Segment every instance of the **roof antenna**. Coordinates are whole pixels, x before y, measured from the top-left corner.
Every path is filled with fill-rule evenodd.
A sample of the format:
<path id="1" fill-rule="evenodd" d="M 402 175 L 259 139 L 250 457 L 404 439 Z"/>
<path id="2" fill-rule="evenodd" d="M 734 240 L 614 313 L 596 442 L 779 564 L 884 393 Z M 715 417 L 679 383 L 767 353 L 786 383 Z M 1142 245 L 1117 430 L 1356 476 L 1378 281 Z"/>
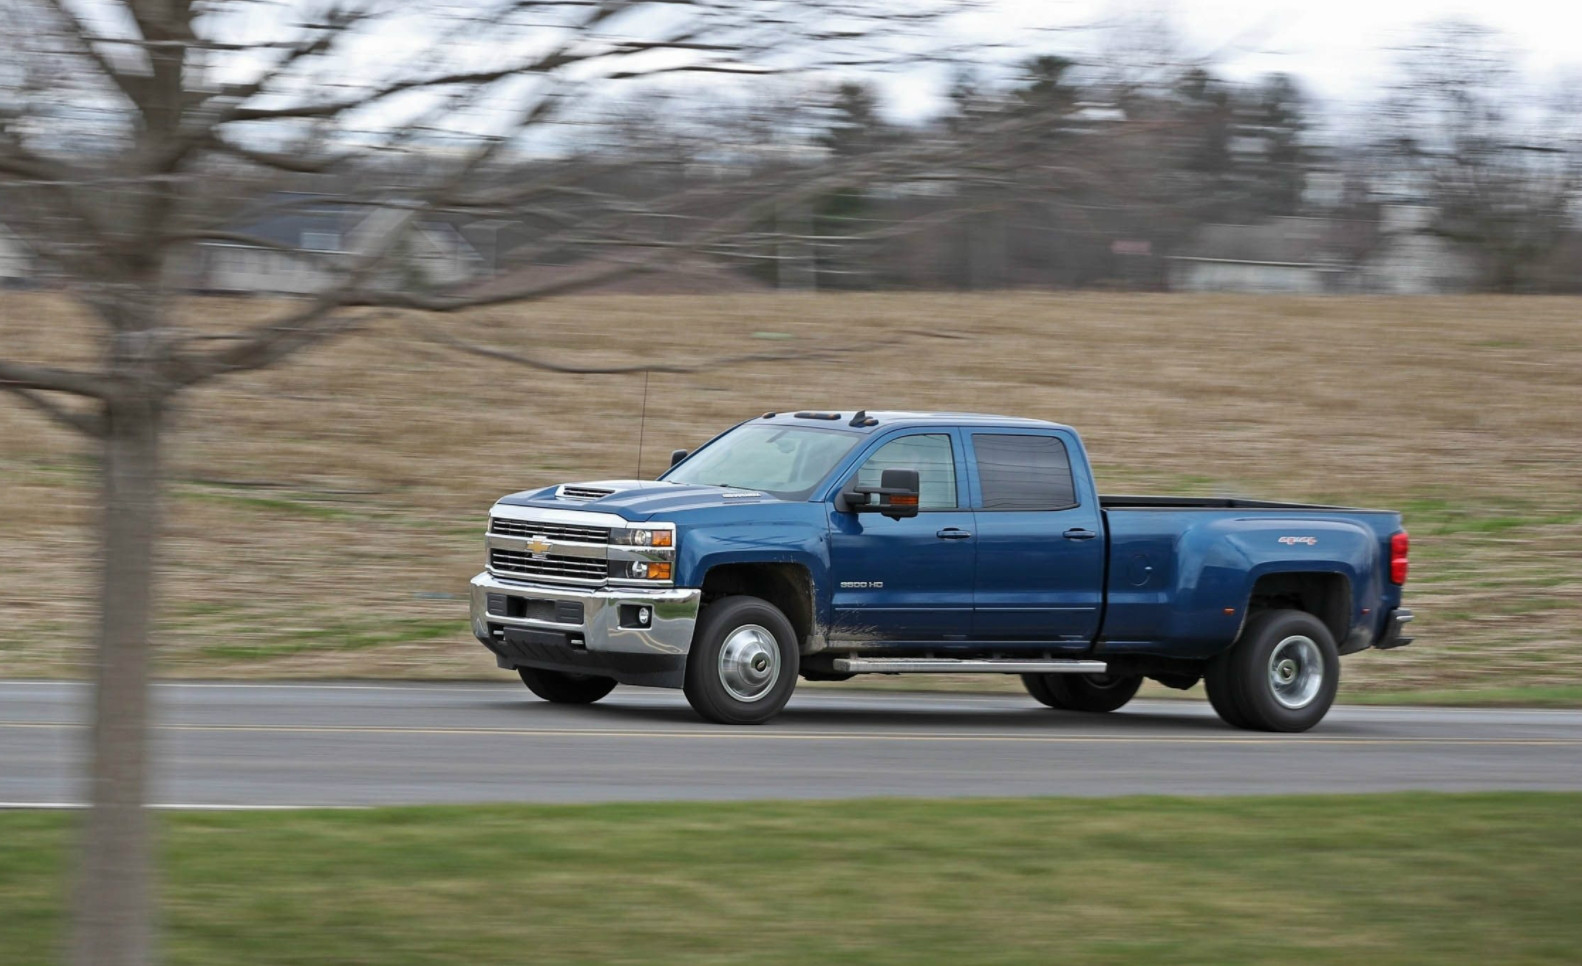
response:
<path id="1" fill-rule="evenodd" d="M 640 418 L 639 443 L 637 461 L 636 480 L 642 480 L 643 447 L 646 424 L 646 406 L 648 394 L 649 371 L 646 367 L 643 371 L 644 376 L 642 402 Z"/>

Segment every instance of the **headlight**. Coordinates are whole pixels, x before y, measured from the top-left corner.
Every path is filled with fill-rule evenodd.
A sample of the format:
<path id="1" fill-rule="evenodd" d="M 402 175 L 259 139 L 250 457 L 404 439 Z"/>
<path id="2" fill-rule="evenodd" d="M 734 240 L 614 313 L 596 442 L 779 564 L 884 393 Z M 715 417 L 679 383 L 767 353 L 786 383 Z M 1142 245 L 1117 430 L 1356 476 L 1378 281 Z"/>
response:
<path id="1" fill-rule="evenodd" d="M 615 530 L 612 534 L 612 543 L 619 545 L 646 547 L 670 547 L 674 545 L 674 531 L 670 529 L 654 529 L 639 528 Z"/>
<path id="2" fill-rule="evenodd" d="M 609 561 L 609 574 L 612 578 L 665 581 L 672 579 L 673 565 L 671 561 L 651 561 L 636 560 L 632 561 Z"/>

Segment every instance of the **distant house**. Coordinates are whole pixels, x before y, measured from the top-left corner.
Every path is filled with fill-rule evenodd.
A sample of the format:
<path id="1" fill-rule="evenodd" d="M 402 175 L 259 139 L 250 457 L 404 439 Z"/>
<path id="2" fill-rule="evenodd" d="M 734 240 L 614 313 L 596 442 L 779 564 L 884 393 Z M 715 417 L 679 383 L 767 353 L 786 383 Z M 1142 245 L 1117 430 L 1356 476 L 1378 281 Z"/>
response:
<path id="1" fill-rule="evenodd" d="M 0 286 L 15 287 L 25 285 L 34 279 L 34 267 L 30 251 L 21 241 L 4 226 L 0 224 Z"/>
<path id="2" fill-rule="evenodd" d="M 1261 293 L 1320 294 L 1344 288 L 1347 269 L 1332 240 L 1333 223 L 1327 219 L 1302 217 L 1280 217 L 1255 225 L 1208 224 L 1194 233 L 1176 253 L 1167 256 L 1169 263 L 1168 278 L 1171 290 Z"/>
<path id="3" fill-rule="evenodd" d="M 1359 266 L 1358 289 L 1368 292 L 1401 295 L 1458 293 L 1471 290 L 1479 280 L 1477 263 L 1470 253 L 1428 231 L 1434 216 L 1434 208 L 1418 205 L 1394 204 L 1383 206 L 1380 213 L 1378 242 Z"/>
<path id="4" fill-rule="evenodd" d="M 352 206 L 328 200 L 284 204 L 281 211 L 237 228 L 237 240 L 206 241 L 198 245 L 178 274 L 184 287 L 202 292 L 310 295 L 326 290 L 362 255 L 375 251 L 400 224 L 407 213 L 397 208 Z M 402 289 L 431 289 L 456 285 L 480 274 L 484 260 L 454 226 L 442 221 L 424 220 L 410 226 L 390 254 L 388 264 L 371 284 Z"/>
<path id="5" fill-rule="evenodd" d="M 1304 294 L 1347 292 L 1408 295 L 1457 293 L 1470 290 L 1477 283 L 1477 263 L 1469 252 L 1430 232 L 1434 209 L 1420 205 L 1388 204 L 1379 207 L 1377 219 L 1359 220 L 1281 216 L 1256 225 L 1208 225 L 1193 234 L 1177 253 L 1168 256 L 1172 290 Z"/>

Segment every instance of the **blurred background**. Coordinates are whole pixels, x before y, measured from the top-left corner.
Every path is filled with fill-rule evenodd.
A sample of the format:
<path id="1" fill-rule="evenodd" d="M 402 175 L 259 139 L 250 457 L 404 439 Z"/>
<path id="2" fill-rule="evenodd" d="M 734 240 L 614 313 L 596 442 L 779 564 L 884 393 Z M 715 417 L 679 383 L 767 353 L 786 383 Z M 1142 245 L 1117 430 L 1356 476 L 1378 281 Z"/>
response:
<path id="1" fill-rule="evenodd" d="M 25 850 L 0 851 L 0 949 L 91 963 L 151 963 L 148 678 L 499 680 L 466 622 L 466 580 L 479 569 L 487 507 L 501 494 L 557 482 L 658 475 L 667 455 L 766 409 L 980 410 L 1058 420 L 1082 431 L 1104 491 L 1336 502 L 1401 510 L 1412 534 L 1416 645 L 1347 659 L 1342 702 L 1582 705 L 1582 377 L 1582 9 L 1541 2 L 1194 0 L 1130 2 L 743 0 L 0 0 L 0 679 L 97 680 L 81 893 L 60 901 L 70 826 L 49 815 L 4 815 Z M 409 814 L 373 834 L 352 817 L 173 819 L 169 897 L 177 960 L 362 961 L 487 961 L 508 956 L 530 931 L 498 884 L 569 889 L 545 948 L 570 960 L 735 961 L 793 882 L 773 961 L 963 961 L 997 947 L 1012 961 L 1046 961 L 1052 946 L 1005 931 L 1065 902 L 1089 915 L 1092 961 L 1253 962 L 1365 906 L 1376 917 L 1326 954 L 1551 961 L 1575 955 L 1575 800 L 1374 801 L 1348 803 L 1204 804 L 906 806 L 893 823 L 845 814 L 823 853 L 796 832 L 830 812 L 786 805 L 728 813 L 733 840 L 708 839 L 688 809 Z M 1050 877 L 1060 855 L 1028 856 L 1022 830 L 1083 843 L 1089 889 Z M 731 909 L 744 946 L 701 940 L 719 921 L 681 916 L 685 904 Z M 1172 925 L 1175 950 L 1137 940 L 1134 909 Z M 1406 841 L 1395 821 L 1430 812 L 1453 836 Z M 1320 863 L 1281 864 L 1293 828 L 1312 829 Z M 1014 680 L 902 680 L 894 686 L 1016 690 Z M 874 911 L 871 890 L 907 883 L 899 919 Z M 827 924 L 859 907 L 855 933 L 825 946 Z M 1311 902 L 1270 915 L 1267 898 L 1290 886 Z M 838 843 L 863 848 L 870 864 L 840 865 Z M 617 882 L 631 917 L 603 906 Z M 1149 834 L 1116 838 L 1117 814 Z M 1143 845 L 1163 864 L 1128 866 Z M 960 882 L 987 883 L 960 906 Z"/>
<path id="2" fill-rule="evenodd" d="M 1106 489 L 1374 503 L 1405 509 L 1423 560 L 1413 586 L 1429 647 L 1348 675 L 1348 691 L 1579 686 L 1575 428 L 1578 423 L 1576 302 L 1543 298 L 1582 288 L 1582 72 L 1566 13 L 1537 4 L 1130 4 L 926 3 L 904 13 L 861 3 L 564 6 L 555 4 L 195 5 L 177 70 L 154 70 L 176 41 L 139 40 L 139 21 L 118 4 L 7 3 L 0 195 L 0 356 L 50 365 L 118 363 L 106 340 L 139 329 L 166 370 L 133 377 L 181 386 L 168 411 L 169 506 L 159 658 L 167 674 L 467 676 L 491 671 L 468 641 L 461 600 L 487 503 L 501 493 L 562 480 L 635 474 L 645 367 L 685 368 L 650 381 L 646 473 L 749 412 L 799 406 L 982 409 L 1053 418 L 1084 430 Z M 14 561 L 0 585 L 0 674 L 79 674 L 92 645 L 77 628 L 94 580 L 94 452 L 28 406 L 0 409 L 1 534 Z"/>

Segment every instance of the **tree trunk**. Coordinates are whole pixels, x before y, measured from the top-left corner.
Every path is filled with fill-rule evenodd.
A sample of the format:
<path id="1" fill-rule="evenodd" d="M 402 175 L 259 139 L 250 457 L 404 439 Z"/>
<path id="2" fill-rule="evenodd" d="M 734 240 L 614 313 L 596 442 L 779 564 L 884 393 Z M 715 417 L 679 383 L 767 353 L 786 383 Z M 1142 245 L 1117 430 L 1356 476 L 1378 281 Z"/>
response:
<path id="1" fill-rule="evenodd" d="M 146 803 L 150 749 L 150 625 L 155 544 L 159 516 L 161 400 L 150 394 L 115 395 L 105 406 L 106 426 L 102 460 L 103 515 L 99 525 L 103 548 L 99 635 L 97 639 L 89 798 L 91 803 L 84 832 L 73 907 L 71 961 L 78 966 L 149 966 L 154 960 L 152 837 Z"/>

